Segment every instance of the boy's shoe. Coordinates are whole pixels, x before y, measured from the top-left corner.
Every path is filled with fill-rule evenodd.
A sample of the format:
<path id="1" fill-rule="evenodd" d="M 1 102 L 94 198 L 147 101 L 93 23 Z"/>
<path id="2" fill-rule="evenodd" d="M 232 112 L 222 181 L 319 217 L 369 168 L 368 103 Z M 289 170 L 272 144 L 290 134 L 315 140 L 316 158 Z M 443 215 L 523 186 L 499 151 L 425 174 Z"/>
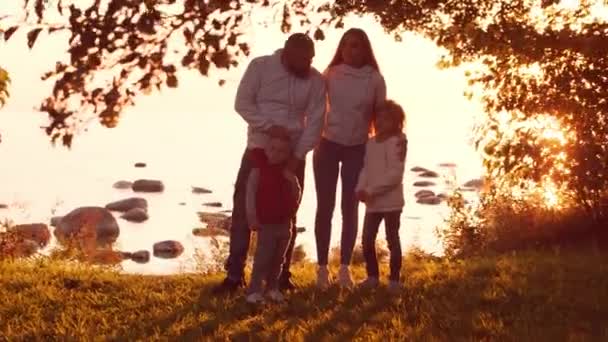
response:
<path id="1" fill-rule="evenodd" d="M 379 286 L 379 282 L 378 278 L 374 277 L 369 277 L 362 281 L 363 282 L 359 283 L 359 287 L 363 289 L 369 289 L 376 288 Z"/>
<path id="2" fill-rule="evenodd" d="M 276 302 L 283 302 L 285 299 L 284 295 L 279 291 L 277 290 L 271 290 L 267 293 L 267 297 L 273 301 Z"/>
<path id="3" fill-rule="evenodd" d="M 317 288 L 322 289 L 326 289 L 328 288 L 330 284 L 329 275 L 329 271 L 327 265 L 322 265 L 324 266 L 319 266 L 317 270 L 317 279 L 316 284 Z"/>
<path id="4" fill-rule="evenodd" d="M 245 282 L 242 278 L 240 281 L 236 281 L 226 277 L 223 282 L 214 288 L 213 287 L 212 293 L 215 295 L 220 295 L 226 293 L 234 293 L 240 288 L 244 287 L 245 286 Z"/>
<path id="5" fill-rule="evenodd" d="M 341 287 L 347 288 L 351 288 L 353 285 L 353 283 L 348 265 L 341 265 L 340 268 L 338 276 L 338 282 Z"/>
<path id="6" fill-rule="evenodd" d="M 279 282 L 279 288 L 283 291 L 291 291 L 296 289 L 296 285 L 292 282 L 290 278 L 281 278 Z"/>
<path id="7" fill-rule="evenodd" d="M 399 281 L 389 281 L 388 287 L 388 291 L 394 294 L 397 294 L 399 293 L 404 289 Z"/>
<path id="8" fill-rule="evenodd" d="M 247 303 L 254 304 L 264 303 L 264 298 L 262 294 L 257 292 L 254 293 L 250 294 L 246 297 L 246 298 Z"/>

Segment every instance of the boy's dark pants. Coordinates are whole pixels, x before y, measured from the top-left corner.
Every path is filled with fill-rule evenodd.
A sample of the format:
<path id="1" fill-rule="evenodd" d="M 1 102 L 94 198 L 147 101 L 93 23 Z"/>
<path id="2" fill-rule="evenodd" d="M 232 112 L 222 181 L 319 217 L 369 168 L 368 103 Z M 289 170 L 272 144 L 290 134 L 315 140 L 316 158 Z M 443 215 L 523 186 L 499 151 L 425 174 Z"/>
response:
<path id="1" fill-rule="evenodd" d="M 248 150 L 245 150 L 237 176 L 233 198 L 233 203 L 232 222 L 230 232 L 230 242 L 229 255 L 225 267 L 227 271 L 227 278 L 236 282 L 243 280 L 245 265 L 250 244 L 250 238 L 251 234 L 246 212 L 246 192 L 247 180 L 253 165 L 248 155 Z M 291 226 L 291 235 L 285 256 L 285 260 L 280 277 L 280 281 L 288 281 L 291 275 L 290 270 L 291 260 L 297 234 L 296 229 L 296 218 L 294 214 Z M 296 176 L 300 184 L 302 191 L 304 187 L 304 175 L 305 163 L 303 160 L 296 170 Z"/>

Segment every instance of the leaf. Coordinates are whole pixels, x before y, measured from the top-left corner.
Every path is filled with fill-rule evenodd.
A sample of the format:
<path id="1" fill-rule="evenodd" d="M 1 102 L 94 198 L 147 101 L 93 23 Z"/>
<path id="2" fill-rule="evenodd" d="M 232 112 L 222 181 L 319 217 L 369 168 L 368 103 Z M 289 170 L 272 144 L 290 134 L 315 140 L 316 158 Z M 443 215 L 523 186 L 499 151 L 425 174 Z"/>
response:
<path id="1" fill-rule="evenodd" d="M 38 36 L 42 30 L 42 28 L 37 28 L 32 30 L 27 34 L 28 46 L 31 50 L 32 49 Z"/>
<path id="2" fill-rule="evenodd" d="M 43 17 L 43 12 L 45 8 L 44 4 L 44 0 L 36 0 L 35 9 L 36 14 L 40 21 Z"/>
<path id="3" fill-rule="evenodd" d="M 325 39 L 325 35 L 323 31 L 319 28 L 317 28 L 314 33 L 314 38 L 315 40 L 319 40 L 321 41 Z"/>
<path id="4" fill-rule="evenodd" d="M 17 31 L 18 27 L 19 26 L 15 26 L 10 28 L 4 32 L 4 40 L 7 41 L 8 41 L 13 34 Z"/>
<path id="5" fill-rule="evenodd" d="M 168 87 L 171 88 L 177 88 L 178 86 L 178 80 L 176 76 L 174 75 L 169 75 L 166 82 Z"/>

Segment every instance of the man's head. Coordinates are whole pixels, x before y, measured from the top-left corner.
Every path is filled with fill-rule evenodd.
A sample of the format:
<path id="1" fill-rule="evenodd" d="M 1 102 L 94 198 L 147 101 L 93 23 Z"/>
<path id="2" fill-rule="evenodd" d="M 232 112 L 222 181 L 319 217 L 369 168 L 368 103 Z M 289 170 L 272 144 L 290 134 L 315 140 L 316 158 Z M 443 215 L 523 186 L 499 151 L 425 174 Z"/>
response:
<path id="1" fill-rule="evenodd" d="M 291 154 L 291 146 L 289 137 L 285 136 L 271 136 L 268 141 L 265 150 L 268 160 L 269 164 L 278 164 L 283 163 L 287 161 Z"/>
<path id="2" fill-rule="evenodd" d="M 314 43 L 310 37 L 302 33 L 294 33 L 286 40 L 282 55 L 282 61 L 289 72 L 300 78 L 307 78 L 310 73 L 312 61 L 315 55 Z"/>

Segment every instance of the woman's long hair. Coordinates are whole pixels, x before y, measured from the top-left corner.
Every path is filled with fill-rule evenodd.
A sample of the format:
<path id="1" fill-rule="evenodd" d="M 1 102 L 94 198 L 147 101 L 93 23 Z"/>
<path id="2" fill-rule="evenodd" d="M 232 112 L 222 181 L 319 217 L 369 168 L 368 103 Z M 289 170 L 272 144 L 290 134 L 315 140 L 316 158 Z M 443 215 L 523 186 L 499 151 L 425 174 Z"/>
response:
<path id="1" fill-rule="evenodd" d="M 367 35 L 364 30 L 357 28 L 351 28 L 344 33 L 339 42 L 338 46 L 334 55 L 326 70 L 327 71 L 332 67 L 343 63 L 342 53 L 343 47 L 347 37 L 350 35 L 354 35 L 358 37 L 363 43 L 365 57 L 364 58 L 364 65 L 369 65 L 373 67 L 376 71 L 380 72 L 379 67 L 372 48 L 371 43 Z"/>
<path id="2" fill-rule="evenodd" d="M 363 29 L 355 28 L 351 28 L 342 35 L 335 53 L 331 61 L 325 71 L 326 75 L 329 72 L 330 68 L 343 63 L 342 51 L 347 37 L 350 35 L 355 35 L 363 42 L 364 52 L 364 65 L 369 65 L 379 73 L 381 72 L 368 36 Z M 374 123 L 376 114 L 375 112 L 376 108 L 374 108 L 368 129 L 368 136 L 371 136 L 375 134 Z"/>

